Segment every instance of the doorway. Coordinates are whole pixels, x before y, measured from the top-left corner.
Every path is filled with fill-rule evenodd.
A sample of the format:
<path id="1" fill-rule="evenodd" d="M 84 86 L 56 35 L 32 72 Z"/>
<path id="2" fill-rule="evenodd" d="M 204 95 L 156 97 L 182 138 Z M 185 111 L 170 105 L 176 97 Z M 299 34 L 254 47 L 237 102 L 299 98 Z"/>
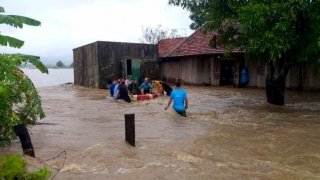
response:
<path id="1" fill-rule="evenodd" d="M 126 69 L 127 69 L 126 75 L 131 75 L 132 73 L 132 63 L 131 59 L 127 59 L 126 67 L 127 65 Z"/>
<path id="2" fill-rule="evenodd" d="M 234 60 L 222 60 L 220 61 L 221 63 L 221 71 L 220 75 L 221 73 L 220 80 L 220 86 L 233 85 L 234 66 L 235 63 Z"/>
<path id="3" fill-rule="evenodd" d="M 138 59 L 125 59 L 123 64 L 123 69 L 124 69 L 123 73 L 123 77 L 126 78 L 127 78 L 128 75 L 131 75 L 132 77 L 139 78 L 140 76 L 140 60 Z"/>

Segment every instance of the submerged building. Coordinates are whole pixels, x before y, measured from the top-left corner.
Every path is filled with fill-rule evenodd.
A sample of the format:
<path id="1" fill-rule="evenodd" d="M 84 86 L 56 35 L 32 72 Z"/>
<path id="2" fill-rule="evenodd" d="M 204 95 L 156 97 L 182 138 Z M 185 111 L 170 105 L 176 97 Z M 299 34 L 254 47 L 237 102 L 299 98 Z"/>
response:
<path id="1" fill-rule="evenodd" d="M 244 53 L 237 50 L 232 51 L 229 56 L 225 56 L 226 50 L 216 45 L 213 47 L 209 45 L 209 39 L 217 35 L 214 31 L 203 35 L 201 28 L 188 37 L 184 38 L 164 39 L 160 41 L 156 45 L 148 44 L 99 41 L 73 49 L 74 67 L 74 83 L 82 86 L 98 88 L 103 88 L 107 81 L 120 78 L 125 78 L 129 75 L 139 78 L 141 82 L 145 76 L 151 79 L 161 79 L 168 82 L 180 81 L 184 84 L 219 86 L 229 85 L 235 87 L 242 87 L 240 82 L 243 68 L 247 67 L 250 80 L 247 86 L 261 88 L 265 88 L 265 81 L 267 73 L 267 63 L 263 61 L 258 61 L 250 62 L 244 58 Z M 315 68 L 301 64 L 291 68 L 287 76 L 286 83 L 286 87 L 291 89 L 300 88 L 307 90 L 320 90 L 320 75 Z M 275 66 L 275 77 L 277 75 L 279 67 Z"/>
<path id="2" fill-rule="evenodd" d="M 226 51 L 218 45 L 210 46 L 209 38 L 219 35 L 215 32 L 208 32 L 207 34 L 203 34 L 201 28 L 186 38 L 164 39 L 158 42 L 160 70 L 161 77 L 164 81 L 173 82 L 179 80 L 185 84 L 220 86 L 229 85 L 235 87 L 242 87 L 240 82 L 243 68 L 247 67 L 250 80 L 247 86 L 261 88 L 265 88 L 265 83 L 267 72 L 267 62 L 263 61 L 249 61 L 244 58 L 244 53 L 236 49 L 231 52 L 229 56 L 225 56 Z M 286 79 L 286 88 L 292 89 L 301 88 L 304 90 L 320 90 L 320 75 L 315 68 L 301 64 L 292 67 L 289 72 Z M 275 66 L 275 76 L 277 76 L 278 70 L 278 66 Z"/>
<path id="3" fill-rule="evenodd" d="M 146 44 L 132 43 L 116 42 L 98 41 L 73 49 L 74 75 L 74 84 L 80 85 L 86 87 L 103 88 L 107 81 L 112 81 L 113 79 L 126 78 L 129 74 L 140 79 L 147 77 L 154 79 L 159 78 L 158 45 Z"/>

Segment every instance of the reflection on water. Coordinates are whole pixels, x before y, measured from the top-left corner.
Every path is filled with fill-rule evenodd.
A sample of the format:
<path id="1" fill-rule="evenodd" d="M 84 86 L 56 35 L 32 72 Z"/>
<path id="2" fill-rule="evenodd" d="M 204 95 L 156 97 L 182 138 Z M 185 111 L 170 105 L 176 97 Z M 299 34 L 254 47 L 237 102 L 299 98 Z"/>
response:
<path id="1" fill-rule="evenodd" d="M 165 112 L 164 107 L 168 101 L 167 97 L 162 97 L 148 101 L 138 102 L 131 104 L 115 102 L 112 98 L 105 98 L 109 91 L 73 86 L 51 86 L 39 89 L 43 102 L 43 107 L 47 116 L 43 121 L 52 125 L 38 125 L 32 127 L 32 138 L 37 156 L 42 159 L 52 158 L 65 149 L 68 156 L 60 172 L 55 179 L 114 179 L 251 179 L 320 179 L 320 99 L 320 95 L 315 93 L 304 93 L 288 92 L 286 101 L 288 105 L 281 107 L 266 104 L 263 90 L 198 87 L 185 87 L 190 100 L 187 118 L 180 117 L 172 109 Z M 137 148 L 133 148 L 124 142 L 124 113 L 135 113 L 136 119 L 136 140 Z M 20 144 L 17 140 L 11 147 L 2 148 L 2 152 L 21 152 Z M 60 168 L 65 159 L 61 158 L 45 163 L 52 168 Z"/>
<path id="2" fill-rule="evenodd" d="M 47 69 L 49 70 L 49 74 L 44 74 L 39 71 L 40 70 L 34 69 L 29 69 L 25 68 L 23 69 L 22 69 L 27 76 L 32 80 L 36 88 L 37 87 L 42 87 L 58 85 L 70 82 L 73 83 L 74 81 L 74 76 L 73 69 Z"/>

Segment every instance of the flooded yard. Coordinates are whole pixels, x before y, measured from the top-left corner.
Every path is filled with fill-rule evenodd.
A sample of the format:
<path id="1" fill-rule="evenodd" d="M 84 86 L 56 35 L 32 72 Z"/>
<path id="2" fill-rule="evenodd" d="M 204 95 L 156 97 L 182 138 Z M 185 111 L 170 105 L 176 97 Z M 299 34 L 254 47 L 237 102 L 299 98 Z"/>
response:
<path id="1" fill-rule="evenodd" d="M 47 117 L 40 122 L 44 124 L 31 127 L 32 139 L 35 150 L 36 156 L 42 160 L 54 157 L 65 150 L 68 154 L 65 163 L 63 156 L 44 163 L 56 171 L 62 167 L 55 179 L 175 179 L 201 179 L 205 180 L 224 179 L 320 179 L 320 94 L 307 92 L 286 92 L 286 105 L 281 107 L 266 104 L 264 89 L 240 89 L 213 87 L 183 87 L 188 92 L 190 105 L 187 111 L 188 118 L 179 117 L 172 109 L 167 111 L 163 110 L 169 97 L 161 97 L 152 100 L 132 103 L 116 102 L 108 96 L 108 91 L 68 85 L 57 86 L 39 88 L 43 103 L 43 107 Z M 135 113 L 136 121 L 136 148 L 130 146 L 124 140 L 124 117 L 125 113 Z M 9 153 L 21 153 L 21 146 L 19 141 L 14 141 L 11 147 L 1 148 L 1 155 Z"/>

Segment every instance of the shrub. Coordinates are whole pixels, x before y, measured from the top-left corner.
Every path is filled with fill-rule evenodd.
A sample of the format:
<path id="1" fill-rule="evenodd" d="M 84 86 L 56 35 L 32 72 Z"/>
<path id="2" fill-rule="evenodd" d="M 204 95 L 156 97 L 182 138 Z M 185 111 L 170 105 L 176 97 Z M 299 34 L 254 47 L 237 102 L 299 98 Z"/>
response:
<path id="1" fill-rule="evenodd" d="M 51 172 L 46 168 L 45 167 L 36 171 L 32 172 L 27 172 L 26 169 L 27 163 L 22 159 L 20 155 L 12 154 L 14 155 L 8 155 L 3 157 L 1 160 L 2 165 L 0 165 L 0 179 L 3 180 L 43 180 L 47 179 L 51 176 Z"/>

